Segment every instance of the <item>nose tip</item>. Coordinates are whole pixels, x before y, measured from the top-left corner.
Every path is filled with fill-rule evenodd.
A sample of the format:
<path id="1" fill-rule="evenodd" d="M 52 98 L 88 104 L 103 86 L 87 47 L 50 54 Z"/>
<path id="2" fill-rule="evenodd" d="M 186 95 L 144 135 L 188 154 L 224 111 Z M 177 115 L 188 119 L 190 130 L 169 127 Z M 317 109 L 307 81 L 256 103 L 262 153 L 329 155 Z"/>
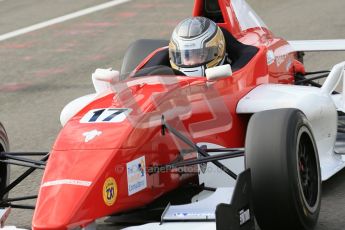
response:
<path id="1" fill-rule="evenodd" d="M 100 205 L 103 204 L 102 197 L 102 191 L 104 182 L 102 178 L 99 174 L 104 171 L 107 172 L 109 167 L 107 163 L 118 151 L 110 150 L 80 150 L 58 151 L 52 150 L 50 159 L 45 170 L 38 196 L 36 207 L 33 218 L 32 226 L 34 230 L 57 230 L 77 227 L 82 224 L 86 224 L 91 222 L 97 217 L 95 213 L 97 208 L 97 212 L 102 213 L 108 211 L 105 206 L 100 212 Z M 115 188 L 111 195 L 115 198 Z M 98 207 L 96 204 L 100 204 Z"/>

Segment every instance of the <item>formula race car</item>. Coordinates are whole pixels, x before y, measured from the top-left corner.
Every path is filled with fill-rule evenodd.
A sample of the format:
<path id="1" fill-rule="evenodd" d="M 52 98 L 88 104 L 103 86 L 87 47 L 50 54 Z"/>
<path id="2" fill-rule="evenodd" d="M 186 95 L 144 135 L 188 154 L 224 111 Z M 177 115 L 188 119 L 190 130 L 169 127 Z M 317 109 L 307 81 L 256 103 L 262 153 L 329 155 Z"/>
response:
<path id="1" fill-rule="evenodd" d="M 0 166 L 1 173 L 0 194 L 2 210 L 1 223 L 8 213 L 7 207 L 18 208 L 35 208 L 32 224 L 33 230 L 54 229 L 96 229 L 96 222 L 99 218 L 108 217 L 107 221 L 120 224 L 135 225 L 127 229 L 254 229 L 256 220 L 261 229 L 295 229 L 312 230 L 316 225 L 320 209 L 321 183 L 345 167 L 345 127 L 344 119 L 345 107 L 344 94 L 335 90 L 344 76 L 344 63 L 336 64 L 331 71 L 306 72 L 303 65 L 303 52 L 345 50 L 345 40 L 311 41 L 286 41 L 275 36 L 244 0 L 195 0 L 193 16 L 204 16 L 214 21 L 222 28 L 232 60 L 232 64 L 207 69 L 206 77 L 188 77 L 170 67 L 167 40 L 138 40 L 130 46 L 125 55 L 121 72 L 109 69 L 97 69 L 92 77 L 96 93 L 79 98 L 70 103 L 63 109 L 60 119 L 63 127 L 49 153 L 8 153 L 8 142 L 4 128 L 0 126 L 1 161 Z M 8 198 L 8 192 L 37 168 L 45 168 L 35 207 L 15 203 L 35 196 Z M 9 183 L 9 164 L 26 165 L 29 169 L 17 179 Z M 322 86 L 314 81 L 319 78 L 327 78 Z M 43 155 L 41 160 L 28 158 L 34 155 Z"/>

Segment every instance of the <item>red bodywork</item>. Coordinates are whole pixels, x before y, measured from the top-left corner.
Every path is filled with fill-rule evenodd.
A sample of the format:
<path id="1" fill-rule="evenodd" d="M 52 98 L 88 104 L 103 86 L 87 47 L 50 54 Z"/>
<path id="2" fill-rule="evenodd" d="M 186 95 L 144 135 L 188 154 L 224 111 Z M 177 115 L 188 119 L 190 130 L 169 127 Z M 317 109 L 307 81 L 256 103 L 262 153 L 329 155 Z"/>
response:
<path id="1" fill-rule="evenodd" d="M 169 163 L 177 159 L 184 146 L 169 133 L 162 135 L 161 128 L 161 116 L 164 115 L 167 122 L 195 142 L 210 142 L 226 147 L 243 147 L 248 116 L 235 114 L 238 101 L 256 86 L 265 83 L 293 83 L 293 64 L 297 53 L 285 51 L 290 47 L 286 41 L 275 37 L 268 29 L 256 28 L 242 31 L 231 4 L 230 0 L 219 0 L 219 4 L 225 21 L 219 25 L 227 29 L 242 43 L 258 46 L 260 52 L 243 68 L 233 73 L 231 77 L 209 82 L 203 77 L 186 77 L 154 76 L 129 79 L 114 86 L 116 93 L 110 93 L 89 104 L 70 120 L 61 131 L 53 147 L 42 181 L 42 185 L 52 182 L 49 186 L 41 186 L 32 225 L 34 230 L 43 229 L 72 229 L 79 226 L 84 226 L 101 217 L 141 207 L 149 203 L 168 192 L 195 178 L 194 174 L 181 175 L 175 172 L 168 172 L 149 175 L 147 167 Z M 133 111 L 122 122 L 92 123 L 81 123 L 80 120 L 91 110 L 103 108 L 129 108 Z M 146 166 L 146 188 L 129 195 L 127 168 L 129 162 L 144 157 Z M 267 65 L 267 50 L 272 50 L 276 57 L 281 57 L 279 64 Z M 205 0 L 196 0 L 193 12 L 194 16 L 202 15 L 202 5 Z M 93 130 L 100 133 L 87 143 L 84 134 Z M 112 182 L 108 178 L 114 178 L 116 185 Z M 80 184 L 84 181 L 90 183 Z"/>

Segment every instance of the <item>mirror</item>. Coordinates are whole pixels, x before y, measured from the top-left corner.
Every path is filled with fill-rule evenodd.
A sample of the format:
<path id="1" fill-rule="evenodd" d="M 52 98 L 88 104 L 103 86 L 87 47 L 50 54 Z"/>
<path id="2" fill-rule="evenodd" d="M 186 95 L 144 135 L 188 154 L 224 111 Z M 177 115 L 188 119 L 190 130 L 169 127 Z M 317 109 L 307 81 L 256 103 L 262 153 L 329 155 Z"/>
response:
<path id="1" fill-rule="evenodd" d="M 110 68 L 108 69 L 103 69 L 97 68 L 93 74 L 92 73 L 92 78 L 95 78 L 97 80 L 112 83 L 116 82 L 118 80 L 120 73 L 119 75 L 119 71 L 114 70 Z"/>
<path id="2" fill-rule="evenodd" d="M 96 70 L 92 75 L 92 81 L 96 92 L 99 93 L 103 92 L 107 90 L 111 89 L 111 84 L 116 82 L 119 81 L 119 77 L 120 75 L 119 71 L 113 70 L 111 68 L 109 69 L 96 69 Z"/>
<path id="3" fill-rule="evenodd" d="M 209 68 L 205 70 L 207 80 L 209 81 L 213 81 L 219 79 L 226 78 L 230 76 L 232 76 L 232 70 L 230 64 L 226 64 L 226 65 L 217 66 L 215 67 Z"/>

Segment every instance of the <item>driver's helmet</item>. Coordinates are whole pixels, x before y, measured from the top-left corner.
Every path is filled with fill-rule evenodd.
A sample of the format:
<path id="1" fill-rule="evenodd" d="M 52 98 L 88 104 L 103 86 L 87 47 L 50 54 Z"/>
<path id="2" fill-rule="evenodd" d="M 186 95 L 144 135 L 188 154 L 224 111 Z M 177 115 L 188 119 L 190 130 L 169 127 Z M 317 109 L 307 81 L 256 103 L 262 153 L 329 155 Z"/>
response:
<path id="1" fill-rule="evenodd" d="M 202 17 L 190 17 L 179 23 L 174 30 L 169 45 L 169 57 L 172 68 L 179 70 L 188 76 L 205 76 L 205 69 L 223 64 L 225 57 L 225 41 L 223 33 L 217 24 L 208 18 Z"/>

